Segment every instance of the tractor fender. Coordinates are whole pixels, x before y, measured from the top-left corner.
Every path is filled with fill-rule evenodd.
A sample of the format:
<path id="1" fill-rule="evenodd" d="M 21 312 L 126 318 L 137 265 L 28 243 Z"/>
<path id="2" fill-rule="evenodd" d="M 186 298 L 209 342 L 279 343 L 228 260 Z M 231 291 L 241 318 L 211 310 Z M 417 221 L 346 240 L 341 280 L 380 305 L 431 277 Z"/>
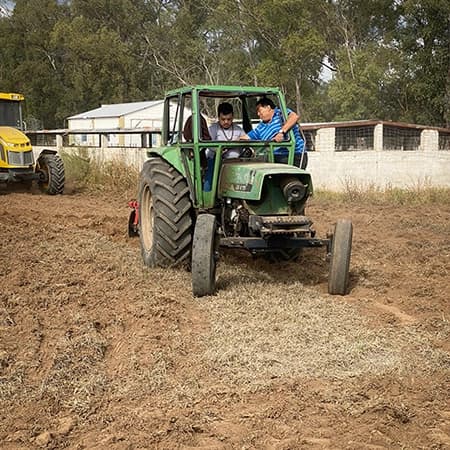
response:
<path id="1" fill-rule="evenodd" d="M 192 204 L 196 204 L 196 196 L 193 177 L 191 176 L 194 171 L 193 162 L 188 159 L 185 153 L 179 151 L 179 149 L 171 147 L 161 147 L 147 151 L 147 157 L 159 157 L 163 159 L 185 178 L 188 186 L 190 199 Z"/>
<path id="2" fill-rule="evenodd" d="M 39 154 L 38 157 L 42 155 L 49 154 L 55 154 L 59 153 L 55 150 L 51 149 L 42 149 Z"/>
<path id="3" fill-rule="evenodd" d="M 178 148 L 168 147 L 161 147 L 159 148 L 155 148 L 147 151 L 147 157 L 153 157 L 158 156 L 164 159 L 180 173 L 185 177 L 187 177 L 187 171 L 182 159 L 181 154 Z"/>
<path id="4" fill-rule="evenodd" d="M 15 144 L 22 144 L 27 143 L 29 142 L 29 138 L 20 130 L 12 127 L 4 126 L 0 126 L 0 139 L 7 142 Z"/>

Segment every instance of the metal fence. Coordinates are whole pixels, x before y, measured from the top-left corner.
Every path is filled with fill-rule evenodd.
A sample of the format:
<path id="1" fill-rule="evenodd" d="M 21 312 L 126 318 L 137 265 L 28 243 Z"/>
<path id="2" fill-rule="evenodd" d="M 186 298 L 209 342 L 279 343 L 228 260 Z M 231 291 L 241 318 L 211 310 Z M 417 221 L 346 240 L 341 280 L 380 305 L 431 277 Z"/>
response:
<path id="1" fill-rule="evenodd" d="M 369 126 L 349 127 L 345 127 L 336 128 L 335 135 L 335 151 L 359 151 L 372 150 L 374 147 L 374 124 Z"/>
<path id="2" fill-rule="evenodd" d="M 450 129 L 446 129 L 378 121 L 356 121 L 356 122 L 316 124 L 303 124 L 301 128 L 305 141 L 307 152 L 345 152 L 383 150 L 388 151 L 450 151 Z M 161 140 L 161 131 L 145 129 L 82 130 L 53 130 L 31 131 L 27 132 L 33 146 L 50 146 L 60 148 L 84 147 L 93 148 L 148 148 L 160 146 Z"/>
<path id="3" fill-rule="evenodd" d="M 383 128 L 383 150 L 415 151 L 420 149 L 421 135 L 422 130 L 407 128 L 403 128 L 385 125 Z"/>
<path id="4" fill-rule="evenodd" d="M 63 130 L 27 131 L 27 134 L 33 146 L 39 146 L 62 147 L 69 148 L 73 147 L 102 148 L 150 148 L 160 145 L 161 139 L 161 131 L 152 130 L 132 129 L 134 130 Z"/>
<path id="5" fill-rule="evenodd" d="M 316 140 L 317 130 L 302 130 L 303 137 L 305 142 L 305 147 L 308 152 L 316 151 Z"/>
<path id="6" fill-rule="evenodd" d="M 440 132 L 439 135 L 439 144 L 438 146 L 439 150 L 450 151 L 450 132 L 446 133 L 447 132 Z"/>

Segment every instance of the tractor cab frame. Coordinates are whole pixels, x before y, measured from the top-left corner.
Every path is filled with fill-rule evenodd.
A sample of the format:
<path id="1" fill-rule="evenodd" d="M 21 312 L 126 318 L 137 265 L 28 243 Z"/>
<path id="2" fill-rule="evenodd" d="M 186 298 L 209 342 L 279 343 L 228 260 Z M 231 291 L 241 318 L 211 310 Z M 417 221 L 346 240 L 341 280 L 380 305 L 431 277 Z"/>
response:
<path id="1" fill-rule="evenodd" d="M 161 147 L 149 149 L 147 160 L 141 172 L 138 197 L 139 213 L 138 231 L 143 259 L 148 266 L 170 266 L 189 261 L 192 272 L 193 293 L 197 296 L 212 294 L 215 290 L 216 265 L 221 248 L 242 248 L 256 256 L 261 255 L 272 261 L 292 260 L 297 258 L 302 247 L 326 247 L 331 262 L 329 292 L 333 294 L 345 294 L 347 290 L 352 233 L 351 221 L 337 221 L 334 232 L 322 239 L 317 238 L 310 219 L 305 214 L 306 201 L 314 192 L 310 173 L 293 165 L 295 153 L 295 137 L 291 130 L 283 142 L 242 140 L 230 141 L 213 141 L 205 129 L 205 122 L 214 122 L 218 104 L 225 101 L 233 105 L 235 121 L 248 133 L 259 123 L 255 107 L 258 100 L 263 97 L 270 98 L 287 120 L 288 111 L 283 94 L 278 88 L 200 85 L 174 90 L 166 93 Z M 276 163 L 275 152 L 281 147 L 287 156 L 287 164 Z M 223 156 L 231 152 L 241 156 L 229 159 Z"/>

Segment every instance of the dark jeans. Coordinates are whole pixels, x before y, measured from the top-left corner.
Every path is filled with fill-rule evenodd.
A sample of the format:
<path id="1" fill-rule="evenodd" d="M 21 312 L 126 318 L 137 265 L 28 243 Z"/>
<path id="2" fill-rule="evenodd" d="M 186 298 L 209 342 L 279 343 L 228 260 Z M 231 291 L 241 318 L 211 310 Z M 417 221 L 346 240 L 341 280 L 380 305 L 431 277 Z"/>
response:
<path id="1" fill-rule="evenodd" d="M 307 152 L 302 152 L 304 153 L 296 153 L 294 156 L 294 165 L 302 169 L 306 169 L 308 161 L 308 156 Z M 274 157 L 276 161 L 274 162 L 287 164 L 288 162 L 288 156 L 286 155 L 275 155 Z"/>

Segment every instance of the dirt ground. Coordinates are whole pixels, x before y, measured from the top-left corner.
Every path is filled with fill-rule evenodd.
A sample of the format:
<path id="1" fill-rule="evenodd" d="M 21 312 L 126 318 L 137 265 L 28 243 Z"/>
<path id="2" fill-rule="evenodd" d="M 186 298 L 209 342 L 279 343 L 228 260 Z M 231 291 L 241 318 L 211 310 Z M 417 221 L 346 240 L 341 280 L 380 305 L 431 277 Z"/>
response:
<path id="1" fill-rule="evenodd" d="M 352 217 L 354 227 L 350 294 L 345 297 L 327 295 L 327 266 L 324 249 L 306 250 L 298 262 L 274 266 L 238 252 L 224 254 L 218 266 L 218 294 L 198 299 L 191 297 L 190 273 L 183 269 L 148 269 L 142 266 L 138 240 L 126 237 L 128 211 L 126 195 L 70 192 L 58 198 L 23 192 L 0 192 L 1 262 L 0 266 L 0 449 L 273 449 L 450 449 L 449 355 L 450 349 L 450 205 L 375 207 L 362 204 L 346 206 L 313 199 L 308 210 L 321 237 L 337 217 Z"/>

